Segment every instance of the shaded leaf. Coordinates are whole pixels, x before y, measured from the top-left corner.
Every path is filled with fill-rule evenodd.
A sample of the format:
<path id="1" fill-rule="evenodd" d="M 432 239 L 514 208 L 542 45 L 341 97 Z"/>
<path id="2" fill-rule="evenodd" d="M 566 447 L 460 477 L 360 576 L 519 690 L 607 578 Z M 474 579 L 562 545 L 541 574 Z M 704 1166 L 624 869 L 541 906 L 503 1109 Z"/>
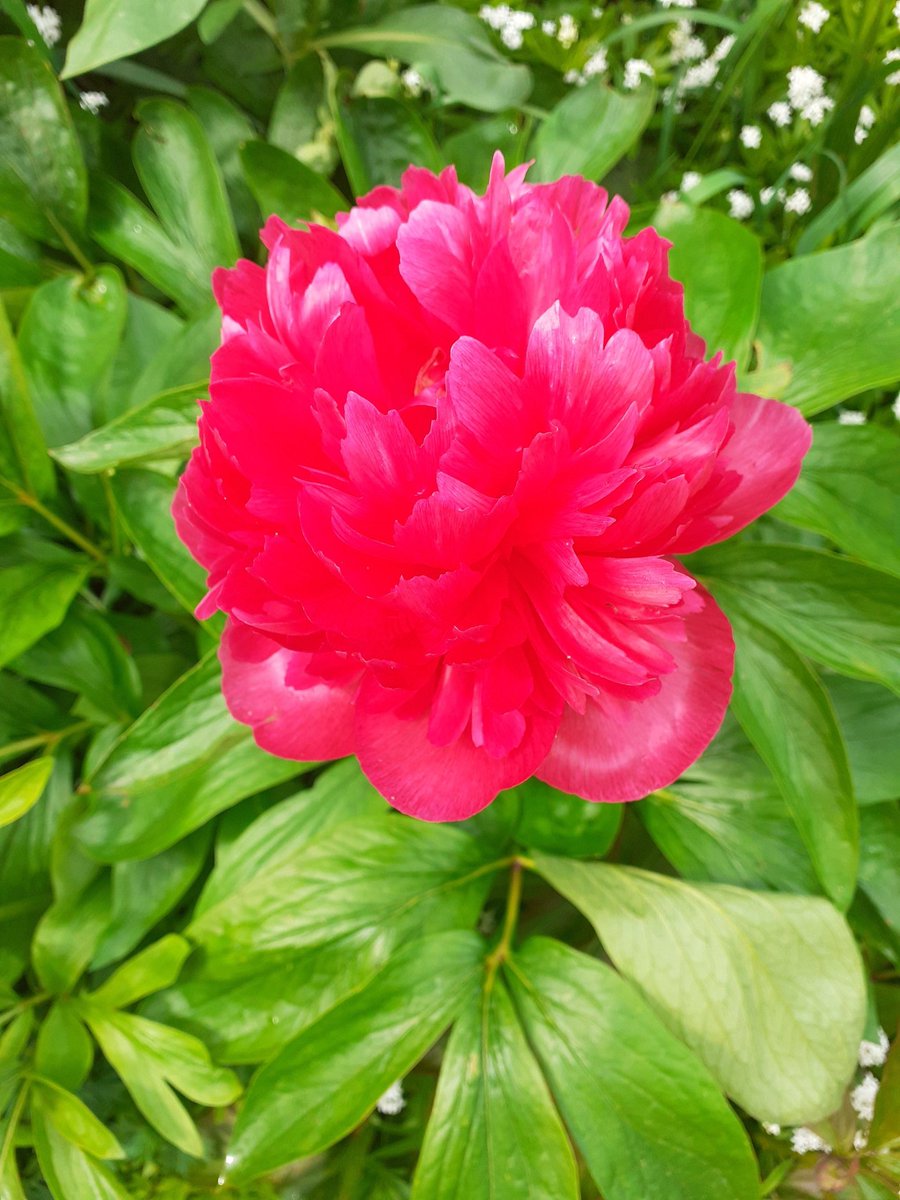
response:
<path id="1" fill-rule="evenodd" d="M 884 687 L 838 676 L 830 676 L 825 681 L 837 714 L 847 748 L 855 792 L 860 803 L 867 804 L 895 798 L 900 794 L 900 741 L 895 734 L 900 725 L 900 700 Z"/>
<path id="2" fill-rule="evenodd" d="M 67 78 L 83 74 L 112 61 L 130 56 L 173 36 L 197 17 L 205 6 L 207 0 L 87 0 L 81 25 L 69 43 L 61 78 Z"/>
<path id="3" fill-rule="evenodd" d="M 316 219 L 317 214 L 321 217 L 332 218 L 336 212 L 348 209 L 350 205 L 332 184 L 303 163 L 277 147 L 261 141 L 251 141 L 242 147 L 240 154 L 247 180 L 264 217 L 275 214 L 289 224 Z"/>
<path id="4" fill-rule="evenodd" d="M 13 565 L 0 567 L 0 666 L 12 660 L 61 623 L 72 601 L 88 574 L 87 563 L 72 556 L 70 561 L 28 561 Z"/>
<path id="5" fill-rule="evenodd" d="M 634 145 L 652 115 L 655 105 L 655 92 L 649 86 L 628 94 L 614 91 L 604 84 L 597 81 L 571 91 L 555 107 L 539 127 L 533 146 L 535 163 L 532 172 L 534 180 L 552 181 L 563 175 L 580 174 L 591 180 L 601 180 Z"/>

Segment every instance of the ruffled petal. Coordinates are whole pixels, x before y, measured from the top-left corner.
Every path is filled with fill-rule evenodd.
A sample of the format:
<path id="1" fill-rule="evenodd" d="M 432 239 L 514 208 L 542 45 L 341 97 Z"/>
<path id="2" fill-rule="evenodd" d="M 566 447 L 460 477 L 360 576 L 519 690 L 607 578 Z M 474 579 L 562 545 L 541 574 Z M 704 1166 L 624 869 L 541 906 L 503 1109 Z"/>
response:
<path id="1" fill-rule="evenodd" d="M 604 693 L 588 702 L 583 716 L 567 708 L 550 752 L 536 774 L 552 786 L 592 801 L 617 802 L 636 800 L 674 781 L 698 758 L 718 731 L 730 699 L 734 646 L 729 622 L 710 596 L 704 593 L 705 607 L 684 617 L 685 641 L 668 645 L 677 669 L 662 677 L 659 692 L 640 701 Z"/>

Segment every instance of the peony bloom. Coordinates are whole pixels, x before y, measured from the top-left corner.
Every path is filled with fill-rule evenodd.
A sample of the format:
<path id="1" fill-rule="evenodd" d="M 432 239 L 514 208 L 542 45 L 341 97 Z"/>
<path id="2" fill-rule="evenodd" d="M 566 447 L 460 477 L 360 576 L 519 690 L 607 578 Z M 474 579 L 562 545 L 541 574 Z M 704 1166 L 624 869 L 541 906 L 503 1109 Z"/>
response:
<path id="1" fill-rule="evenodd" d="M 355 754 L 374 785 L 400 810 L 434 821 L 466 818 L 533 773 L 554 786 L 594 801 L 630 801 L 671 782 L 702 753 L 720 725 L 730 696 L 733 646 L 729 624 L 713 601 L 672 557 L 727 538 L 772 506 L 793 484 L 811 437 L 807 422 L 792 408 L 736 391 L 734 367 L 712 358 L 684 319 L 682 288 L 667 275 L 667 244 L 652 228 L 626 239 L 627 206 L 580 177 L 529 186 L 520 167 L 505 175 L 499 155 L 483 198 L 457 182 L 455 171 L 408 170 L 400 190 L 379 187 L 330 228 L 295 229 L 272 217 L 262 235 L 270 254 L 265 268 L 243 261 L 213 278 L 224 321 L 196 448 L 177 493 L 174 510 L 181 537 L 208 572 L 209 591 L 197 614 L 228 613 L 221 653 L 229 709 L 271 753 L 305 761 Z"/>

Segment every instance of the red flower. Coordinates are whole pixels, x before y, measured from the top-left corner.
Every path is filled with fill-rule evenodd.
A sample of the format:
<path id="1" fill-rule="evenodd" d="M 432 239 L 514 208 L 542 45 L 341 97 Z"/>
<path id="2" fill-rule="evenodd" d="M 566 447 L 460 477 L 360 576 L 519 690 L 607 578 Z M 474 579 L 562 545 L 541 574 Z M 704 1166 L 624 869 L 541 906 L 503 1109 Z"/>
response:
<path id="1" fill-rule="evenodd" d="M 719 607 L 671 557 L 729 537 L 773 505 L 793 485 L 811 432 L 797 410 L 736 391 L 733 365 L 704 360 L 705 347 L 684 320 L 682 288 L 667 275 L 667 245 L 652 228 L 626 240 L 627 206 L 579 177 L 532 187 L 520 167 L 505 176 L 499 155 L 484 198 L 459 185 L 454 172 L 407 171 L 401 190 L 378 188 L 329 228 L 292 229 L 273 217 L 262 234 L 270 255 L 265 269 L 245 261 L 213 278 L 224 324 L 196 449 L 176 495 L 175 512 L 181 537 L 210 574 L 201 616 L 222 608 L 229 616 L 221 651 L 225 694 L 234 717 L 253 726 L 258 744 L 278 755 L 313 761 L 356 753 L 366 774 L 395 807 L 430 820 L 464 819 L 531 774 L 593 801 L 632 800 L 673 781 L 703 750 L 718 729 L 729 699 L 734 643 Z"/>

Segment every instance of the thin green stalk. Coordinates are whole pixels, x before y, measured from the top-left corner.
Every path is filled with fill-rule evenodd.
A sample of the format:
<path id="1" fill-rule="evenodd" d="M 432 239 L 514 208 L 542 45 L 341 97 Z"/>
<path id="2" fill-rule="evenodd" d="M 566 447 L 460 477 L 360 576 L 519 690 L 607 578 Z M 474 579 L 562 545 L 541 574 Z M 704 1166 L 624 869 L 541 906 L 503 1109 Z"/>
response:
<path id="1" fill-rule="evenodd" d="M 103 551 L 67 522 L 44 505 L 37 497 L 4 479 L 0 479 L 0 484 L 12 492 L 18 502 L 31 509 L 69 540 L 98 562 L 103 563 L 107 560 Z"/>

